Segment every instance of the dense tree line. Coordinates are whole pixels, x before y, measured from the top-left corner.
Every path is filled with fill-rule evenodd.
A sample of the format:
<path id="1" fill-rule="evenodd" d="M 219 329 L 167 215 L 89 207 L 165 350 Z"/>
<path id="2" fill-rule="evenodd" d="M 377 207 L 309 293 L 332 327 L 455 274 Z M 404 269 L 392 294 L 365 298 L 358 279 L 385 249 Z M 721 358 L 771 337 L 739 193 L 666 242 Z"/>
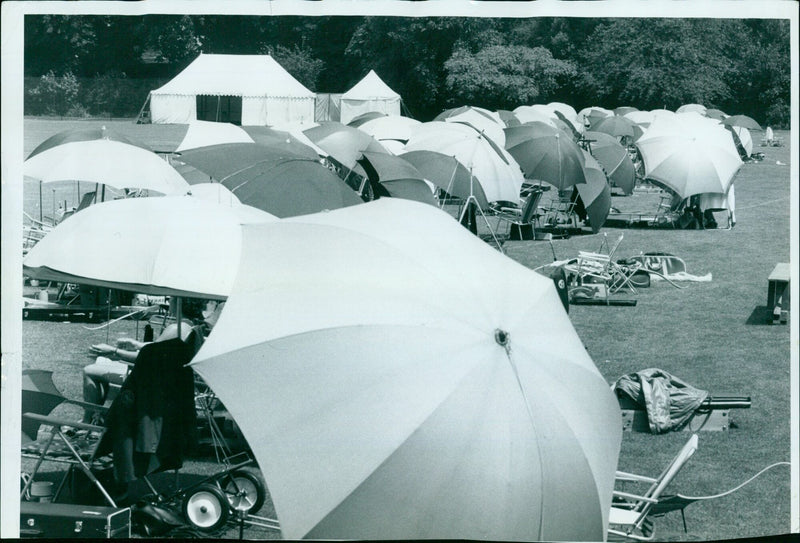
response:
<path id="1" fill-rule="evenodd" d="M 26 15 L 25 23 L 26 113 L 38 113 L 72 108 L 77 113 L 131 114 L 143 103 L 149 89 L 175 75 L 201 53 L 270 54 L 307 87 L 318 92 L 344 92 L 372 69 L 402 96 L 410 114 L 426 121 L 445 108 L 466 104 L 509 110 L 524 104 L 564 101 L 579 109 L 593 104 L 611 108 L 628 104 L 643 109 L 676 108 L 685 103 L 699 103 L 728 112 L 748 114 L 764 123 L 788 127 L 790 95 L 789 25 L 787 20 L 690 19 L 472 18 L 329 17 L 170 16 L 80 16 Z"/>

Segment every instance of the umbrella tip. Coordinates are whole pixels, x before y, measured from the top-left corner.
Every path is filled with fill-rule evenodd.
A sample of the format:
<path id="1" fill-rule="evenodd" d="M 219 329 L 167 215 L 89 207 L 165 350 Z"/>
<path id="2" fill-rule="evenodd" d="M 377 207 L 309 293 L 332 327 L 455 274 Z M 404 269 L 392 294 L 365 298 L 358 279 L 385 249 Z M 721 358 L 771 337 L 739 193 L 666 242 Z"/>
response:
<path id="1" fill-rule="evenodd" d="M 498 328 L 495 331 L 494 337 L 496 342 L 502 347 L 507 348 L 509 342 L 510 334 L 503 330 Z"/>

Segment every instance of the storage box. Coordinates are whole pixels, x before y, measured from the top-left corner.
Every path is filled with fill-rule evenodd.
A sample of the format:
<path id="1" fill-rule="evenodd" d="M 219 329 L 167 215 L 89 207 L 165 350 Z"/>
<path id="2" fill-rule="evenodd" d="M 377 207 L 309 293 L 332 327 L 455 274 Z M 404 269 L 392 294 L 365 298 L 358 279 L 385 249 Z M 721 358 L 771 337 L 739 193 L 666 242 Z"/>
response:
<path id="1" fill-rule="evenodd" d="M 56 503 L 24 502 L 20 502 L 20 538 L 131 538 L 131 508 L 116 508 Z"/>

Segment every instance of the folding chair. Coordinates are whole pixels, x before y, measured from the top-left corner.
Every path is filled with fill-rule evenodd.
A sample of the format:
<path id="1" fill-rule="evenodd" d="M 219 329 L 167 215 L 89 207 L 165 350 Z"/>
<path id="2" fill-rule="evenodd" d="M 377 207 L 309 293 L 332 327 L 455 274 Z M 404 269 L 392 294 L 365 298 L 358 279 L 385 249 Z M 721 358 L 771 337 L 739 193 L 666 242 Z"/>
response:
<path id="1" fill-rule="evenodd" d="M 616 490 L 612 493 L 615 499 L 610 510 L 608 534 L 626 539 L 641 541 L 652 541 L 656 533 L 651 516 L 665 514 L 664 510 L 657 513 L 655 508 L 659 503 L 664 490 L 688 461 L 698 448 L 698 434 L 693 434 L 675 457 L 657 478 L 651 478 L 621 471 L 617 471 L 616 477 L 617 481 L 624 481 L 650 484 L 649 488 L 641 495 Z"/>
<path id="2" fill-rule="evenodd" d="M 52 383 L 52 372 L 43 370 L 24 370 L 22 385 L 22 424 L 23 438 L 22 457 L 36 460 L 34 467 L 21 491 L 21 498 L 26 497 L 42 464 L 46 461 L 67 464 L 69 468 L 60 481 L 53 496 L 53 501 L 57 501 L 75 468 L 80 469 L 97 488 L 112 507 L 116 507 L 114 501 L 97 478 L 92 468 L 106 468 L 110 466 L 110 459 L 96 459 L 97 446 L 105 431 L 103 426 L 53 417 L 49 415 L 59 404 L 66 403 L 81 407 L 87 412 L 103 415 L 109 411 L 105 407 L 98 405 L 65 398 Z M 41 425 L 50 429 L 40 440 L 38 434 Z"/>
<path id="3" fill-rule="evenodd" d="M 545 209 L 544 222 L 546 225 L 555 228 L 578 228 L 578 218 L 574 210 L 575 202 L 570 191 L 560 191 L 557 199 L 553 200 L 548 208 Z"/>
<path id="4" fill-rule="evenodd" d="M 529 193 L 523 207 L 519 208 L 509 207 L 502 207 L 496 210 L 494 214 L 499 220 L 499 222 L 506 222 L 510 225 L 506 236 L 512 239 L 535 239 L 536 228 L 538 220 L 541 216 L 539 206 L 544 191 L 539 188 L 534 187 Z M 530 236 L 523 236 L 523 228 L 530 226 Z"/>
<path id="5" fill-rule="evenodd" d="M 598 252 L 581 251 L 575 261 L 566 265 L 564 270 L 570 273 L 571 294 L 594 298 L 602 298 L 610 305 L 609 295 L 626 288 L 636 294 L 637 291 L 631 280 L 639 265 L 624 268 L 614 261 L 614 256 L 624 236 L 620 235 L 613 247 L 610 248 L 608 254 L 601 252 L 604 246 L 608 246 L 606 236 Z"/>

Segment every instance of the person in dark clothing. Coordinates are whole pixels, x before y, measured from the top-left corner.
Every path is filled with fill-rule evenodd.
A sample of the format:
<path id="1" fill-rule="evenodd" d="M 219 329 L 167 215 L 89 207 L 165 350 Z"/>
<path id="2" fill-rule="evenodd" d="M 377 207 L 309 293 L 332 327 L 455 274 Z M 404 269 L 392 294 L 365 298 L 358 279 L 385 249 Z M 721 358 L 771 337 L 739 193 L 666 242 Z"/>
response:
<path id="1" fill-rule="evenodd" d="M 153 472 L 179 468 L 183 458 L 196 444 L 196 415 L 194 403 L 194 378 L 192 370 L 187 366 L 199 347 L 198 333 L 187 323 L 182 323 L 180 338 L 177 324 L 169 325 L 155 342 L 144 345 L 140 350 L 132 370 L 111 406 L 106 421 L 107 431 L 99 445 L 98 455 L 113 453 L 115 480 L 118 486 L 116 495 L 124 495 L 129 482 Z"/>

